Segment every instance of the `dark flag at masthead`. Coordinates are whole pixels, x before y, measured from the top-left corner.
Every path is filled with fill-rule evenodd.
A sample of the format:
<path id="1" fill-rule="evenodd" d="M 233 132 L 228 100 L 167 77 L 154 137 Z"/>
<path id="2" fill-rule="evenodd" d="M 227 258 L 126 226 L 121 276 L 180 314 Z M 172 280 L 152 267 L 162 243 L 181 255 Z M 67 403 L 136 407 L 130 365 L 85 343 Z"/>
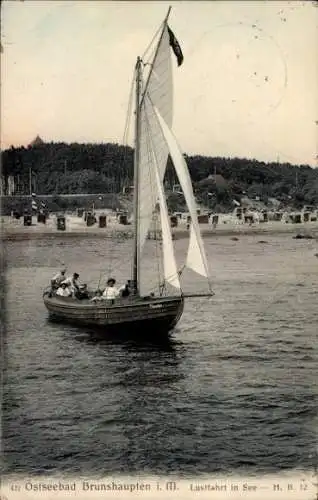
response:
<path id="1" fill-rule="evenodd" d="M 182 63 L 184 58 L 182 52 L 181 48 L 174 34 L 169 27 L 170 26 L 167 26 L 169 37 L 170 46 L 171 46 L 175 55 L 177 59 L 178 65 L 179 67 Z"/>

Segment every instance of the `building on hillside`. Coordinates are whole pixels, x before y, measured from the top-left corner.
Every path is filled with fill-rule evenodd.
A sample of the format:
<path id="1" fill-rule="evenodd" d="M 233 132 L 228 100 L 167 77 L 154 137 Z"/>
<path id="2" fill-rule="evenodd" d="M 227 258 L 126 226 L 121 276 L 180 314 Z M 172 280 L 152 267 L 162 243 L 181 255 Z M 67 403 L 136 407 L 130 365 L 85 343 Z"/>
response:
<path id="1" fill-rule="evenodd" d="M 30 142 L 29 147 L 38 146 L 44 144 L 44 142 L 39 135 L 37 135 L 34 140 Z"/>
<path id="2" fill-rule="evenodd" d="M 216 186 L 220 186 L 227 187 L 228 184 L 224 177 L 220 174 L 213 174 L 215 175 L 210 174 L 207 178 L 207 180 L 214 181 L 214 182 Z"/>
<path id="3" fill-rule="evenodd" d="M 225 189 L 228 185 L 228 184 L 224 177 L 220 174 L 210 174 L 209 176 L 201 180 L 198 184 L 200 185 L 204 185 L 213 184 L 217 187 L 225 187 Z"/>

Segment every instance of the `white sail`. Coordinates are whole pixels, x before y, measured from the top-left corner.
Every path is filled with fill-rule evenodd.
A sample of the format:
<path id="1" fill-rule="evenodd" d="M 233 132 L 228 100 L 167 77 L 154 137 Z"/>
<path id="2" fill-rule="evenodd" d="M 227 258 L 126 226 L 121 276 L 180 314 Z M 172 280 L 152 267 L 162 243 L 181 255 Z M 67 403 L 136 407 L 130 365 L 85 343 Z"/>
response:
<path id="1" fill-rule="evenodd" d="M 201 235 L 198 239 L 195 231 L 195 224 L 198 227 L 197 219 L 194 225 L 191 221 L 190 228 L 190 237 L 188 250 L 186 264 L 187 267 L 190 268 L 199 274 L 207 278 L 209 275 L 208 267 L 204 250 L 205 249 L 200 247 L 200 239 L 202 240 Z M 203 248 L 203 241 L 202 246 Z"/>
<path id="2" fill-rule="evenodd" d="M 168 211 L 165 197 L 164 192 L 163 184 L 161 180 L 158 166 L 155 157 L 154 161 L 158 193 L 160 212 L 162 235 L 163 260 L 164 274 L 165 281 L 169 283 L 176 288 L 181 289 L 174 252 L 173 244 L 172 240 L 170 223 L 168 215 Z"/>
<path id="3" fill-rule="evenodd" d="M 157 120 L 152 109 L 147 101 L 147 96 L 150 96 L 152 102 L 154 102 L 167 123 L 171 126 L 172 120 L 172 80 L 171 49 L 169 43 L 169 35 L 167 29 L 165 25 L 147 81 L 140 111 L 140 152 L 139 175 L 139 205 L 138 209 L 139 235 L 139 247 L 141 252 L 148 232 L 154 208 L 158 198 L 158 192 L 156 178 L 149 146 L 149 134 L 151 135 L 152 141 L 152 148 L 156 158 L 159 171 L 160 180 L 163 180 L 167 162 L 168 154 L 168 148 Z"/>
<path id="4" fill-rule="evenodd" d="M 152 65 L 152 69 L 150 71 L 146 91 L 150 97 L 152 102 L 158 109 L 161 115 L 170 128 L 172 126 L 173 108 L 173 94 L 172 73 L 171 50 L 167 25 L 165 25 L 155 58 Z"/>
<path id="5" fill-rule="evenodd" d="M 191 217 L 191 227 L 189 247 L 186 263 L 187 266 L 203 276 L 208 277 L 209 275 L 208 266 L 202 238 L 200 232 L 197 216 L 196 206 L 193 193 L 191 181 L 187 165 L 176 139 L 165 121 L 158 110 L 154 105 L 154 110 L 169 149 L 171 157 L 181 185 Z"/>

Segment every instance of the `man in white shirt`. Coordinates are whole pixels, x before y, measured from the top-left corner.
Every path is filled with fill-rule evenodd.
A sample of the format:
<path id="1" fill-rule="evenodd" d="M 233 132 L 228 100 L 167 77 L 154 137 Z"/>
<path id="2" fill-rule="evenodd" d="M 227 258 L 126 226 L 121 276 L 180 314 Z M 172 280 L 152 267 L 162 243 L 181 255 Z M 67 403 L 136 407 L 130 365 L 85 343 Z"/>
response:
<path id="1" fill-rule="evenodd" d="M 57 289 L 65 279 L 65 276 L 66 270 L 64 267 L 61 271 L 52 278 L 51 283 L 52 289 Z"/>
<path id="2" fill-rule="evenodd" d="M 118 297 L 119 295 L 119 290 L 114 286 L 116 282 L 116 280 L 112 278 L 111 278 L 107 280 L 107 285 L 102 295 L 103 299 L 107 299 L 112 300 Z"/>

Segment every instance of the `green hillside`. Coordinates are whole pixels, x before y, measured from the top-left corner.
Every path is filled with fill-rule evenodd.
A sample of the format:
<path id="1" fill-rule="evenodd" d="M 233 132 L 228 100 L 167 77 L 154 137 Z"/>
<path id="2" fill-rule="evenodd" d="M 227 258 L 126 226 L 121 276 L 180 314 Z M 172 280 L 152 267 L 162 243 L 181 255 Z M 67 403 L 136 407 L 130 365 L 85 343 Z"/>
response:
<path id="1" fill-rule="evenodd" d="M 28 147 L 11 148 L 2 152 L 2 175 L 6 192 L 9 176 L 14 176 L 16 194 L 29 194 L 30 188 L 38 194 L 47 195 L 93 193 L 122 193 L 124 188 L 130 186 L 133 181 L 133 150 L 129 147 L 116 144 L 86 144 L 44 143 L 40 142 Z M 233 200 L 245 195 L 251 198 L 258 198 L 266 204 L 270 197 L 276 198 L 284 204 L 298 208 L 304 205 L 318 205 L 318 170 L 306 165 L 292 165 L 288 163 L 266 163 L 252 159 L 191 156 L 185 155 L 198 201 L 204 204 L 213 210 L 219 209 L 222 211 L 233 207 Z M 178 182 L 172 166 L 169 161 L 165 179 L 167 187 L 171 190 Z M 179 210 L 183 205 L 183 196 L 176 192 L 169 195 L 169 207 Z"/>

